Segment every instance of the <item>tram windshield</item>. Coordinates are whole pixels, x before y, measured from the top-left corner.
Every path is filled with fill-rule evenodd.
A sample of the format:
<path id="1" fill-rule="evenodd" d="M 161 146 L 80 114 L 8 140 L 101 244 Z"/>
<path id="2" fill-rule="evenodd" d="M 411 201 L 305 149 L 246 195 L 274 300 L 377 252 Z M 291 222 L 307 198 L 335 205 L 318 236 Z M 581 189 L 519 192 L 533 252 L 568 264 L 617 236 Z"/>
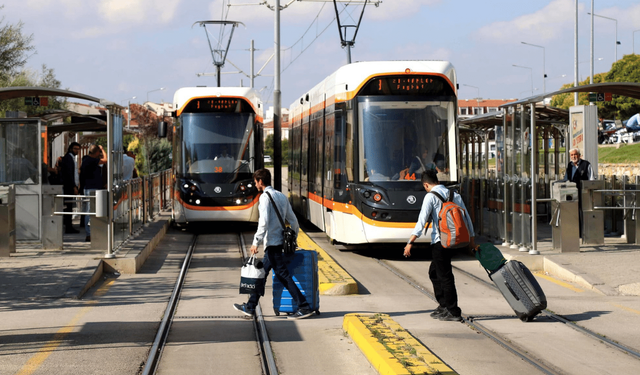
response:
<path id="1" fill-rule="evenodd" d="M 376 96 L 378 97 L 360 97 L 358 103 L 359 130 L 361 135 L 360 152 L 363 167 L 360 171 L 360 181 L 395 181 L 420 180 L 423 172 L 430 169 L 437 171 L 439 180 L 444 182 L 450 180 L 450 162 L 449 131 L 454 131 L 453 122 L 455 118 L 455 102 L 447 97 L 435 102 L 433 99 L 423 100 L 417 97 L 412 97 L 407 100 L 397 97 Z"/>
<path id="2" fill-rule="evenodd" d="M 255 152 L 253 142 L 254 132 L 253 134 L 254 114 L 248 113 L 185 113 L 181 116 L 182 136 L 182 158 L 184 165 L 185 177 L 205 182 L 218 183 L 230 183 L 242 179 L 251 179 L 254 171 L 254 158 Z"/>

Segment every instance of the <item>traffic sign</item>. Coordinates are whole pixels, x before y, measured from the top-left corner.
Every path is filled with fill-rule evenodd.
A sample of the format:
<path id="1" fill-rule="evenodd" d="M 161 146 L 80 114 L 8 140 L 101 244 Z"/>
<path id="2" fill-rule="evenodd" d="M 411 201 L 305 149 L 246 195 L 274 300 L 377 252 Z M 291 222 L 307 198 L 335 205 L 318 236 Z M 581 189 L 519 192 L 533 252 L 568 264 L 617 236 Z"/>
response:
<path id="1" fill-rule="evenodd" d="M 25 97 L 25 101 L 24 104 L 28 106 L 48 106 L 48 98 L 46 97 L 42 98 L 38 97 Z"/>
<path id="2" fill-rule="evenodd" d="M 596 102 L 611 101 L 612 97 L 612 93 L 589 93 L 589 101 L 592 102 Z"/>

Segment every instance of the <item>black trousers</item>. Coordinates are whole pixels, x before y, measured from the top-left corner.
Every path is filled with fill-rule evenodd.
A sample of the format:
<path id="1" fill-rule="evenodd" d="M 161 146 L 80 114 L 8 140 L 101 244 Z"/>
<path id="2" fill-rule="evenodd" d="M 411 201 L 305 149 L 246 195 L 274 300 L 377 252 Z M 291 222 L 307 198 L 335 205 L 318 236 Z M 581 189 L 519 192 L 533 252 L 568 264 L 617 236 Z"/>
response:
<path id="1" fill-rule="evenodd" d="M 72 229 L 72 215 L 70 214 L 65 214 L 67 215 L 63 215 L 63 225 L 65 226 L 65 230 L 69 230 Z M 64 208 L 63 212 L 69 212 L 69 213 L 73 212 L 73 208 L 75 204 L 75 201 L 71 201 L 71 200 L 67 201 L 65 200 L 64 204 Z"/>
<path id="2" fill-rule="evenodd" d="M 458 301 L 453 272 L 451 262 L 452 250 L 443 248 L 440 242 L 432 243 L 432 261 L 429 268 L 429 277 L 433 285 L 435 297 L 441 307 L 446 307 L 453 316 L 461 316 L 461 310 L 458 306 Z"/>
<path id="3" fill-rule="evenodd" d="M 273 269 L 276 277 L 289 292 L 296 303 L 299 309 L 307 309 L 310 307 L 304 296 L 295 283 L 287 267 L 294 254 L 286 255 L 284 254 L 282 245 L 277 246 L 270 246 L 265 249 L 265 255 L 263 259 L 263 265 L 266 272 L 265 279 L 269 277 L 270 270 Z M 247 304 L 250 309 L 255 309 L 259 301 L 260 295 L 258 294 L 251 294 Z"/>

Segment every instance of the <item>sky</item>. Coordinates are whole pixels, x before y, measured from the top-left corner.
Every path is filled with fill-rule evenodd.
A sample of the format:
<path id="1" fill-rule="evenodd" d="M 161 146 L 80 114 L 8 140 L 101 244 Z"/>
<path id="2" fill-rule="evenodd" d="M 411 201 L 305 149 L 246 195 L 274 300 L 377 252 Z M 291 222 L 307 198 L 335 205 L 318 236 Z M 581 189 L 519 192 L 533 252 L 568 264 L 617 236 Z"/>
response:
<path id="1" fill-rule="evenodd" d="M 35 52 L 28 60 L 27 68 L 39 72 L 43 63 L 53 69 L 63 88 L 119 103 L 171 102 L 177 88 L 192 86 L 216 86 L 215 68 L 207 39 L 207 34 L 215 49 L 225 49 L 232 31 L 231 43 L 221 78 L 222 86 L 250 86 L 251 39 L 255 45 L 254 64 L 256 73 L 264 67 L 255 81 L 255 88 L 260 91 L 267 108 L 273 105 L 274 73 L 274 12 L 270 8 L 276 0 L 6 0 L 0 12 L 6 23 L 23 22 L 23 33 L 32 35 Z M 523 2 L 510 0 L 383 0 L 376 5 L 366 5 L 351 54 L 354 61 L 405 60 L 448 60 L 456 67 L 460 99 L 502 99 L 521 98 L 557 90 L 564 84 L 574 82 L 574 40 L 576 0 L 543 0 Z M 347 51 L 341 47 L 334 5 L 324 0 L 280 0 L 280 6 L 287 6 L 280 12 L 281 78 L 282 106 L 286 107 L 341 66 L 347 64 Z M 636 0 L 594 1 L 594 45 L 595 73 L 608 71 L 614 61 L 634 52 L 640 53 L 640 3 Z M 578 1 L 578 44 L 579 80 L 588 79 L 590 67 L 591 0 Z M 363 5 L 337 3 L 342 25 L 357 25 Z M 205 20 L 224 20 L 242 22 L 236 28 L 211 25 L 205 29 L 196 23 Z M 348 39 L 353 36 L 354 27 L 349 27 Z"/>

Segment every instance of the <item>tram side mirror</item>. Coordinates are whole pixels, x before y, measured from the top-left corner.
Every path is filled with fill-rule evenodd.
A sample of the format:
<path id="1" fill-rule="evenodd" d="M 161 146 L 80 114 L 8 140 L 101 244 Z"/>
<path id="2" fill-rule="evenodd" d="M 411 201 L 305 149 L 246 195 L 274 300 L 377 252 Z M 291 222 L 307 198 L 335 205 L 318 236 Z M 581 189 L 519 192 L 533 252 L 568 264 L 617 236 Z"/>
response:
<path id="1" fill-rule="evenodd" d="M 167 122 L 163 121 L 161 121 L 158 125 L 158 137 L 161 138 L 166 138 L 167 136 L 167 129 L 168 125 Z"/>

